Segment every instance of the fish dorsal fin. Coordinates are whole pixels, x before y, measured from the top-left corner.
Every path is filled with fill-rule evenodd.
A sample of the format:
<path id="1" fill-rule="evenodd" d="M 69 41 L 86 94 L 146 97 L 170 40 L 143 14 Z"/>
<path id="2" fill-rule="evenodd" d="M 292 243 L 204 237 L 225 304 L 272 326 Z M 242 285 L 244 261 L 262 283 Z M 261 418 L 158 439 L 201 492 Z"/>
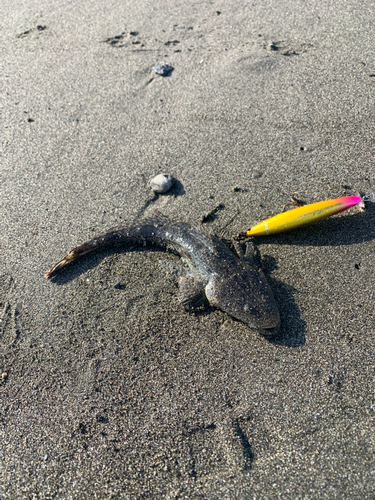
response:
<path id="1" fill-rule="evenodd" d="M 216 249 L 216 243 L 215 245 L 214 237 L 207 227 L 206 227 L 201 224 L 200 226 L 200 230 L 192 228 L 195 233 L 195 236 L 207 247 L 215 254 L 218 255 L 218 253 Z"/>
<path id="2" fill-rule="evenodd" d="M 162 213 L 157 209 L 153 209 L 153 215 L 150 215 L 144 219 L 142 220 L 150 220 L 159 221 L 164 223 L 173 225 L 174 224 L 172 220 L 166 215 Z"/>
<path id="3" fill-rule="evenodd" d="M 157 227 L 167 226 L 167 228 L 172 230 L 174 229 L 178 231 L 184 230 L 189 232 L 191 236 L 192 236 L 214 254 L 219 255 L 216 246 L 215 239 L 208 229 L 202 225 L 198 228 L 182 222 L 176 222 L 172 220 L 167 216 L 163 214 L 156 209 L 153 209 L 152 213 L 137 221 L 130 222 L 118 227 L 111 228 L 107 232 L 114 232 L 123 228 L 141 226 L 148 223 Z"/>
<path id="4" fill-rule="evenodd" d="M 152 214 L 147 215 L 145 218 L 131 220 L 122 224 L 118 226 L 112 227 L 107 230 L 105 234 L 112 233 L 118 231 L 122 229 L 131 228 L 144 225 L 145 223 L 149 223 L 153 225 L 159 226 L 167 224 L 171 226 L 175 225 L 172 220 L 160 212 L 158 210 L 154 209 Z"/>
<path id="5" fill-rule="evenodd" d="M 157 209 L 153 209 L 154 217 L 152 216 L 147 217 L 144 221 L 148 220 L 165 224 L 172 228 L 174 227 L 180 229 L 183 227 L 188 228 L 189 232 L 198 240 L 211 251 L 216 254 L 217 254 L 216 246 L 212 235 L 208 229 L 202 225 L 198 228 L 182 222 L 176 222 L 172 221 L 169 217 L 163 214 Z"/>

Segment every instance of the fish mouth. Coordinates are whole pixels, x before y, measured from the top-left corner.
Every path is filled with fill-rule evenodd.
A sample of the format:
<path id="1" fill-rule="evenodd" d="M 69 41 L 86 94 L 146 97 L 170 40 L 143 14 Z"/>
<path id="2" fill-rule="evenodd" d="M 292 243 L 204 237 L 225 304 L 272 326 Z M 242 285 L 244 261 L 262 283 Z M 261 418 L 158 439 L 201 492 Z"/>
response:
<path id="1" fill-rule="evenodd" d="M 276 326 L 268 327 L 264 327 L 260 329 L 259 328 L 259 333 L 264 336 L 267 337 L 269 337 L 274 336 L 279 330 L 280 324 L 279 322 Z"/>

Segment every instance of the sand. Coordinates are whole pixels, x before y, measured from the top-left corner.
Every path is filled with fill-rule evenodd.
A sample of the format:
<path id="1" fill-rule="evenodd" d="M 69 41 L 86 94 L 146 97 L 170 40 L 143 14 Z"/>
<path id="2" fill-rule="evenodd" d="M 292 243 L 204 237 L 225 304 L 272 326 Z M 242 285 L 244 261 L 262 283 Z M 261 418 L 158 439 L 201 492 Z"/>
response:
<path id="1" fill-rule="evenodd" d="M 263 266 L 280 307 L 283 327 L 272 341 L 213 307 L 193 314 L 179 309 L 176 280 L 182 271 L 179 258 L 161 251 L 106 251 L 81 260 L 54 283 L 43 278 L 48 269 L 70 249 L 106 229 L 158 209 L 169 217 L 205 227 L 229 237 L 280 211 L 295 190 L 311 202 L 375 190 L 374 158 L 374 3 L 369 1 L 303 1 L 131 2 L 3 1 L 1 21 L 2 147 L 0 203 L 0 499 L 225 498 L 375 498 L 374 387 L 374 266 L 375 204 L 369 204 L 363 213 L 357 207 L 339 216 L 296 231 L 258 240 Z M 179 179 L 172 192 L 154 199 L 147 182 L 164 171 Z M 151 67 L 167 63 L 175 69 L 167 78 L 155 74 Z"/>

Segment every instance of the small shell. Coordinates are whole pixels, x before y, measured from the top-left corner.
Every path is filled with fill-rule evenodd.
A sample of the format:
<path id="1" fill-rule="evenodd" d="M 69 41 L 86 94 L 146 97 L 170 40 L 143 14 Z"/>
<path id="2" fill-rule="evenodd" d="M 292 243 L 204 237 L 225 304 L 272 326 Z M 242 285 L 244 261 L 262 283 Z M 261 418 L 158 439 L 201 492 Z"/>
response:
<path id="1" fill-rule="evenodd" d="M 152 68 L 156 74 L 163 76 L 169 76 L 171 72 L 172 72 L 174 68 L 166 64 L 162 64 L 164 65 L 157 65 Z"/>
<path id="2" fill-rule="evenodd" d="M 167 174 L 159 174 L 150 181 L 150 184 L 153 191 L 160 194 L 165 193 L 170 190 L 175 183 L 175 180 L 171 175 Z"/>

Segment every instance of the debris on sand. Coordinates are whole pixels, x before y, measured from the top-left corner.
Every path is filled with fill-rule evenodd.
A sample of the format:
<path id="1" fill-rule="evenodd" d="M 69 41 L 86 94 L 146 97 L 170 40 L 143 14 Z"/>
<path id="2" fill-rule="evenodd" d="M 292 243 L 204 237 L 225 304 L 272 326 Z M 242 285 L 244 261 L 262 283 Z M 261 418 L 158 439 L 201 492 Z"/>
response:
<path id="1" fill-rule="evenodd" d="M 160 75 L 165 77 L 170 75 L 174 69 L 173 67 L 166 64 L 162 64 L 164 65 L 157 65 L 152 68 L 156 74 Z"/>
<path id="2" fill-rule="evenodd" d="M 177 181 L 171 175 L 167 174 L 159 174 L 150 181 L 150 183 L 152 190 L 156 193 L 160 194 L 165 193 L 171 189 L 175 183 Z"/>

